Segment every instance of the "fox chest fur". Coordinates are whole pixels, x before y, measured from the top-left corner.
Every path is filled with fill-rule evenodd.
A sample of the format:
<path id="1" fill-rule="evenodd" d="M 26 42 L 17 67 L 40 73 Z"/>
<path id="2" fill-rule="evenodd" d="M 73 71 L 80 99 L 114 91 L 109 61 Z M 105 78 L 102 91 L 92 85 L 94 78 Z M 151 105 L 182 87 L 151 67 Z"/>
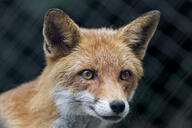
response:
<path id="1" fill-rule="evenodd" d="M 43 32 L 44 38 L 44 49 L 46 61 L 46 66 L 41 74 L 34 80 L 2 94 L 0 96 L 0 116 L 6 128 L 103 128 L 110 124 L 119 122 L 121 120 L 129 113 L 129 103 L 137 87 L 137 84 L 143 73 L 143 70 L 141 62 L 144 56 L 147 46 L 155 31 L 159 20 L 159 11 L 152 11 L 145 14 L 132 21 L 132 22 L 118 29 L 110 29 L 106 28 L 90 29 L 81 28 L 61 10 L 57 9 L 50 9 L 45 16 Z"/>

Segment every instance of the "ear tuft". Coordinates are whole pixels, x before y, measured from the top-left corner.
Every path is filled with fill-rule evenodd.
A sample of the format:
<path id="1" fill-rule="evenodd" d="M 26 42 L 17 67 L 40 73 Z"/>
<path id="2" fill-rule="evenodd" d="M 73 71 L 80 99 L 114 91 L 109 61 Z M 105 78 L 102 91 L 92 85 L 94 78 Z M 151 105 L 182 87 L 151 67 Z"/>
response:
<path id="1" fill-rule="evenodd" d="M 68 15 L 63 12 L 62 10 L 54 8 L 55 9 L 50 9 L 46 14 L 44 20 L 44 24 L 43 33 L 45 41 L 44 42 L 44 50 L 46 55 L 50 57 L 55 57 L 67 55 L 72 49 L 72 48 L 76 46 L 80 37 L 79 30 L 79 28 Z"/>
<path id="2" fill-rule="evenodd" d="M 129 24 L 119 29 L 120 36 L 123 40 L 125 42 L 129 45 L 127 46 L 130 47 L 138 58 L 141 59 L 143 58 L 148 44 L 154 33 L 156 29 L 159 22 L 160 14 L 160 12 L 156 10 L 152 11 L 151 11 L 139 17 L 134 20 Z"/>

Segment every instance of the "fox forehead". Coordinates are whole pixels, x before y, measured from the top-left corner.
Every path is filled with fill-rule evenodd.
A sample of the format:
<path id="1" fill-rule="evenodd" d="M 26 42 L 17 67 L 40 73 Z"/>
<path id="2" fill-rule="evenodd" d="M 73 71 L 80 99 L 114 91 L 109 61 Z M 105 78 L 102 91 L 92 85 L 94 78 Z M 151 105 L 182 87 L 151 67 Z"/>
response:
<path id="1" fill-rule="evenodd" d="M 81 66 L 86 66 L 83 68 L 92 68 L 95 70 L 108 70 L 108 71 L 112 70 L 115 72 L 116 69 L 119 73 L 119 70 L 125 69 L 129 69 L 135 71 L 133 72 L 137 72 L 135 68 L 137 68 L 137 66 L 141 66 L 140 64 L 140 60 L 136 58 L 134 54 L 130 48 L 119 38 L 118 33 L 116 30 L 103 28 L 101 29 L 81 29 L 81 38 L 78 46 L 71 55 L 79 56 L 78 57 L 82 63 L 81 62 Z"/>

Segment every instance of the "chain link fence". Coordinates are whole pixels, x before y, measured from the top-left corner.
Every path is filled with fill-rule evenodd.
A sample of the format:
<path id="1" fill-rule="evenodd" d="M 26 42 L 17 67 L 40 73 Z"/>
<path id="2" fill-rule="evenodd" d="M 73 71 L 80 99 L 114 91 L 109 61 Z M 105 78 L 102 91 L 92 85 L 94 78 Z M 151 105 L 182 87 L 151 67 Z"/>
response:
<path id="1" fill-rule="evenodd" d="M 0 3 L 0 82 L 0 93 L 15 87 L 20 84 L 35 78 L 42 70 L 45 64 L 42 46 L 43 46 L 43 38 L 42 34 L 43 18 L 46 11 L 51 8 L 59 8 L 63 10 L 79 25 L 83 27 L 94 28 L 103 26 L 108 27 L 117 28 L 128 23 L 133 19 L 145 12 L 156 9 L 161 11 L 161 19 L 158 29 L 150 43 L 145 57 L 143 61 L 145 71 L 145 75 L 140 82 L 134 98 L 131 104 L 131 111 L 127 117 L 120 123 L 113 126 L 116 128 L 192 128 L 192 0 L 132 0 L 51 0 L 32 0 L 1 0 Z"/>

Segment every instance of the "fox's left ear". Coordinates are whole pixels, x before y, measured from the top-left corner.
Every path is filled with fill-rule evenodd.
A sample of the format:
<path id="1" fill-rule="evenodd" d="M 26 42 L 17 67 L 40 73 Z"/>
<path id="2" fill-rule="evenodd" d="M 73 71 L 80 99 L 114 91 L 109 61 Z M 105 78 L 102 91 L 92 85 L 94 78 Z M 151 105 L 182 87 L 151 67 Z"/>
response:
<path id="1" fill-rule="evenodd" d="M 152 37 L 156 29 L 159 22 L 160 14 L 160 12 L 155 10 L 156 11 L 151 11 L 139 17 L 134 20 L 129 24 L 119 29 L 118 32 L 120 34 L 120 38 L 129 45 L 127 46 L 130 47 L 138 58 L 141 59 L 143 59 L 148 43 Z"/>

